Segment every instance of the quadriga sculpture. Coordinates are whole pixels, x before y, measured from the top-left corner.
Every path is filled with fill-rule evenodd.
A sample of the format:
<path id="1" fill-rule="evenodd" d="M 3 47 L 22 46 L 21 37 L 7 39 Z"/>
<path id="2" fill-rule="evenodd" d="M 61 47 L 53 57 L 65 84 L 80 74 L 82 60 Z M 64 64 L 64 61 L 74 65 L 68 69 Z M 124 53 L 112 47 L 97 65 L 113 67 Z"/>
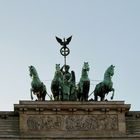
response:
<path id="1" fill-rule="evenodd" d="M 98 95 L 101 99 L 101 101 L 104 101 L 105 97 L 105 94 L 107 94 L 112 91 L 113 91 L 111 98 L 112 100 L 114 96 L 114 90 L 113 86 L 112 77 L 114 74 L 114 70 L 115 66 L 112 65 L 108 67 L 104 74 L 104 80 L 98 84 L 96 86 L 94 92 L 94 100 L 97 101 L 98 99 Z"/>
<path id="2" fill-rule="evenodd" d="M 56 64 L 54 77 L 51 83 L 51 90 L 55 101 L 56 100 L 62 100 L 62 89 L 63 79 L 63 75 L 60 69 L 60 64 Z"/>
<path id="3" fill-rule="evenodd" d="M 88 101 L 88 95 L 90 87 L 90 80 L 88 76 L 89 69 L 89 65 L 88 62 L 84 62 L 84 64 L 82 68 L 82 71 L 80 80 L 77 86 L 77 97 L 79 101 Z"/>
<path id="4" fill-rule="evenodd" d="M 42 80 L 40 80 L 37 72 L 34 66 L 29 66 L 29 69 L 30 75 L 32 79 L 30 93 L 31 91 L 31 98 L 33 101 L 33 97 L 32 93 L 33 91 L 33 94 L 37 96 L 38 100 L 43 101 L 45 101 L 45 97 L 47 93 L 46 88 L 46 87 L 43 82 L 40 81 Z"/>

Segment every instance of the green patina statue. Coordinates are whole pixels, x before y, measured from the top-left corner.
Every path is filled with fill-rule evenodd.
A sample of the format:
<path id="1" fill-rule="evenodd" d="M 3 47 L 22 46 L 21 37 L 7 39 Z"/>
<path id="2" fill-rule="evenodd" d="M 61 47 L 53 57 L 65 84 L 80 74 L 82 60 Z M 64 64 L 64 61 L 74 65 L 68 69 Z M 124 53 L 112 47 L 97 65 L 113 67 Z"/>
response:
<path id="1" fill-rule="evenodd" d="M 89 95 L 90 84 L 90 80 L 88 76 L 89 69 L 89 65 L 88 62 L 84 62 L 82 69 L 81 77 L 79 82 L 76 86 L 75 73 L 74 71 L 69 72 L 70 67 L 69 65 L 65 65 L 61 67 L 60 68 L 60 64 L 56 64 L 54 77 L 51 83 L 51 90 L 55 101 L 88 101 Z M 114 74 L 114 70 L 115 66 L 112 65 L 105 71 L 104 76 L 104 80 L 98 84 L 96 86 L 93 93 L 94 93 L 94 101 L 98 101 L 98 95 L 101 99 L 101 101 L 104 101 L 105 99 L 105 95 L 112 91 L 113 91 L 113 93 L 111 97 L 112 100 L 114 96 L 114 91 L 115 91 L 113 87 L 112 77 Z M 52 97 L 47 93 L 46 87 L 42 81 L 40 80 L 37 72 L 34 66 L 29 66 L 29 69 L 30 75 L 32 79 L 30 93 L 31 91 L 31 98 L 33 101 L 33 97 L 32 93 L 37 96 L 37 100 L 41 101 L 45 101 L 45 99 L 46 93 L 50 98 L 52 101 Z"/>
<path id="2" fill-rule="evenodd" d="M 54 100 L 59 100 L 64 101 L 75 100 L 77 99 L 76 94 L 75 78 L 75 74 L 74 71 L 71 71 L 71 74 L 69 71 L 70 66 L 69 65 L 65 65 L 61 68 L 60 69 L 60 64 L 56 64 L 56 69 L 54 77 L 51 83 L 51 90 L 53 94 Z"/>
<path id="3" fill-rule="evenodd" d="M 55 65 L 57 66 L 59 65 L 59 66 L 58 70 L 57 68 L 55 73 L 54 79 L 52 81 L 51 86 L 51 90 L 53 94 L 54 98 L 54 100 L 69 101 L 73 101 L 77 100 L 76 88 L 75 79 L 75 72 L 73 71 L 69 72 L 70 66 L 66 64 L 66 56 L 68 56 L 70 52 L 69 48 L 67 46 L 70 42 L 72 38 L 72 36 L 70 36 L 70 37 L 66 39 L 64 38 L 63 40 L 57 37 L 56 38 L 56 39 L 60 45 L 63 47 L 60 50 L 61 55 L 64 56 L 64 64 L 60 70 L 60 65 L 59 64 L 57 64 Z M 58 74 L 56 74 L 56 73 L 60 73 Z"/>
<path id="4" fill-rule="evenodd" d="M 44 83 L 40 81 L 38 74 L 34 66 L 29 66 L 29 69 L 30 75 L 32 79 L 30 93 L 31 91 L 31 97 L 32 101 L 33 99 L 32 91 L 34 95 L 36 95 L 39 101 L 45 101 L 45 97 L 47 93 L 46 88 L 47 87 L 43 84 Z"/>
<path id="5" fill-rule="evenodd" d="M 64 56 L 64 64 L 61 68 L 60 65 L 61 64 L 56 64 L 55 68 L 55 72 L 54 77 L 51 83 L 51 91 L 53 95 L 54 100 L 57 101 L 88 101 L 89 96 L 93 94 L 94 92 L 94 101 L 97 101 L 98 99 L 98 95 L 101 99 L 101 101 L 104 101 L 105 99 L 105 95 L 109 93 L 111 91 L 113 91 L 113 93 L 111 99 L 113 99 L 114 93 L 114 91 L 113 84 L 111 79 L 114 74 L 114 67 L 116 66 L 111 65 L 105 72 L 104 76 L 104 80 L 98 84 L 96 86 L 93 92 L 89 95 L 90 85 L 90 80 L 88 76 L 88 73 L 90 69 L 89 66 L 88 62 L 84 62 L 84 64 L 82 68 L 81 77 L 79 82 L 76 86 L 75 72 L 73 71 L 69 72 L 70 66 L 66 64 L 66 56 L 68 56 L 70 52 L 69 48 L 67 46 L 70 42 L 72 38 L 72 36 L 70 36 L 70 37 L 66 39 L 64 38 L 63 40 L 57 37 L 55 38 L 62 47 L 60 50 L 61 55 Z M 36 96 L 37 96 L 38 100 L 44 101 L 45 99 L 46 93 L 50 98 L 52 101 L 52 97 L 50 96 L 49 95 L 46 90 L 46 86 L 41 82 L 39 78 L 36 70 L 34 66 L 29 66 L 30 76 L 32 77 L 31 88 L 31 99 L 33 99 L 32 91 Z"/>
<path id="6" fill-rule="evenodd" d="M 88 95 L 90 87 L 90 80 L 88 76 L 89 69 L 89 65 L 88 62 L 84 62 L 84 64 L 82 68 L 82 72 L 80 80 L 77 86 L 77 97 L 79 101 L 88 101 Z"/>
<path id="7" fill-rule="evenodd" d="M 72 73 L 69 72 L 70 66 L 68 65 L 64 65 L 61 69 L 61 70 L 63 74 L 63 87 L 62 85 L 63 93 L 63 100 L 66 100 L 73 101 L 77 100 L 76 90 L 75 77 L 75 72 L 73 71 L 70 72 Z"/>
<path id="8" fill-rule="evenodd" d="M 56 64 L 54 77 L 51 83 L 51 90 L 55 101 L 56 100 L 59 101 L 57 100 L 62 100 L 62 91 L 63 79 L 63 75 L 60 69 L 60 64 Z"/>
<path id="9" fill-rule="evenodd" d="M 96 85 L 94 92 L 94 100 L 97 101 L 98 99 L 98 95 L 101 99 L 101 101 L 104 101 L 105 99 L 105 94 L 107 94 L 112 91 L 113 91 L 113 93 L 111 97 L 112 100 L 114 96 L 114 91 L 113 84 L 112 79 L 111 81 L 113 74 L 114 76 L 114 70 L 115 66 L 112 65 L 108 68 L 107 69 L 104 74 L 104 80 L 103 81 Z"/>

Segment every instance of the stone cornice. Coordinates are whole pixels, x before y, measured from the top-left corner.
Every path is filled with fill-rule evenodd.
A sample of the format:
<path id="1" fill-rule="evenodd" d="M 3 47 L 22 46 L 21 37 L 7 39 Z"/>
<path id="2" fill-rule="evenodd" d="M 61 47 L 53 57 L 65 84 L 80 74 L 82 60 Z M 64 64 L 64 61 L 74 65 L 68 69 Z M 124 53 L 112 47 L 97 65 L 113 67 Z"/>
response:
<path id="1" fill-rule="evenodd" d="M 48 111 L 53 112 L 63 112 L 61 111 L 70 112 L 79 112 L 77 111 L 86 112 L 95 112 L 93 111 L 100 112 L 111 112 L 109 111 L 125 112 L 129 111 L 130 107 L 130 104 L 124 104 L 124 101 L 112 101 L 94 102 L 95 101 L 84 102 L 62 101 L 64 102 L 60 101 L 19 101 L 19 104 L 15 104 L 14 106 L 14 110 L 17 112 L 27 112 L 29 111 L 44 112 Z"/>

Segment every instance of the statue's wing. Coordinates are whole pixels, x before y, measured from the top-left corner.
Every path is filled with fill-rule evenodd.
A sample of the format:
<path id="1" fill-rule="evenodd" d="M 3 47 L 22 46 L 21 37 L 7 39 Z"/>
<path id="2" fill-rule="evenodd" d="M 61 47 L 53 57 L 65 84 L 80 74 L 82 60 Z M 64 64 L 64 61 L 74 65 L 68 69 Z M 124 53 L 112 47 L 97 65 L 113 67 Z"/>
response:
<path id="1" fill-rule="evenodd" d="M 56 36 L 56 40 L 62 45 L 63 45 L 63 43 L 62 39 L 61 39 Z"/>
<path id="2" fill-rule="evenodd" d="M 68 45 L 72 38 L 72 37 L 71 35 L 68 39 L 67 37 L 66 45 Z"/>

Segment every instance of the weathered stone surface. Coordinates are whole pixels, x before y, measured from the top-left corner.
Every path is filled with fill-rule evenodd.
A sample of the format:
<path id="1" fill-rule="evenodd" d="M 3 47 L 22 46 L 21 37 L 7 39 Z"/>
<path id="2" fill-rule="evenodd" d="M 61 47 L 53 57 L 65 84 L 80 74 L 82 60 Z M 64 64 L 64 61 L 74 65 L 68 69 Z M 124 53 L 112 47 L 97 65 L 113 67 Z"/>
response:
<path id="1" fill-rule="evenodd" d="M 91 140 L 95 139 L 102 140 L 140 140 L 140 112 L 136 111 L 129 111 L 130 105 L 126 104 L 122 101 L 96 102 L 65 102 L 47 101 L 43 102 L 29 101 L 20 101 L 19 104 L 14 104 L 14 112 L 0 112 L 0 140 L 32 140 L 30 139 L 39 140 L 64 140 L 68 139 L 75 140 Z"/>
<path id="2" fill-rule="evenodd" d="M 8 111 L 10 112 L 3 111 L 5 112 L 0 112 L 0 137 L 3 136 L 15 136 L 19 135 L 19 118 L 18 114 L 16 114 L 13 112 Z"/>
<path id="3" fill-rule="evenodd" d="M 60 137 L 63 135 L 66 137 L 71 137 L 72 135 L 75 137 L 82 137 L 80 138 L 91 136 L 89 137 L 104 136 L 121 136 L 126 134 L 125 119 L 125 113 L 129 110 L 130 106 L 130 105 L 126 104 L 125 105 L 123 101 L 101 102 L 64 102 L 56 101 L 42 102 L 20 101 L 20 103 L 16 105 L 15 106 L 15 111 L 19 112 L 20 120 L 20 131 L 21 135 L 29 135 L 33 134 L 39 136 Z"/>
<path id="4" fill-rule="evenodd" d="M 140 135 L 140 111 L 131 111 L 127 113 L 126 116 L 126 122 L 127 134 L 138 135 Z"/>

